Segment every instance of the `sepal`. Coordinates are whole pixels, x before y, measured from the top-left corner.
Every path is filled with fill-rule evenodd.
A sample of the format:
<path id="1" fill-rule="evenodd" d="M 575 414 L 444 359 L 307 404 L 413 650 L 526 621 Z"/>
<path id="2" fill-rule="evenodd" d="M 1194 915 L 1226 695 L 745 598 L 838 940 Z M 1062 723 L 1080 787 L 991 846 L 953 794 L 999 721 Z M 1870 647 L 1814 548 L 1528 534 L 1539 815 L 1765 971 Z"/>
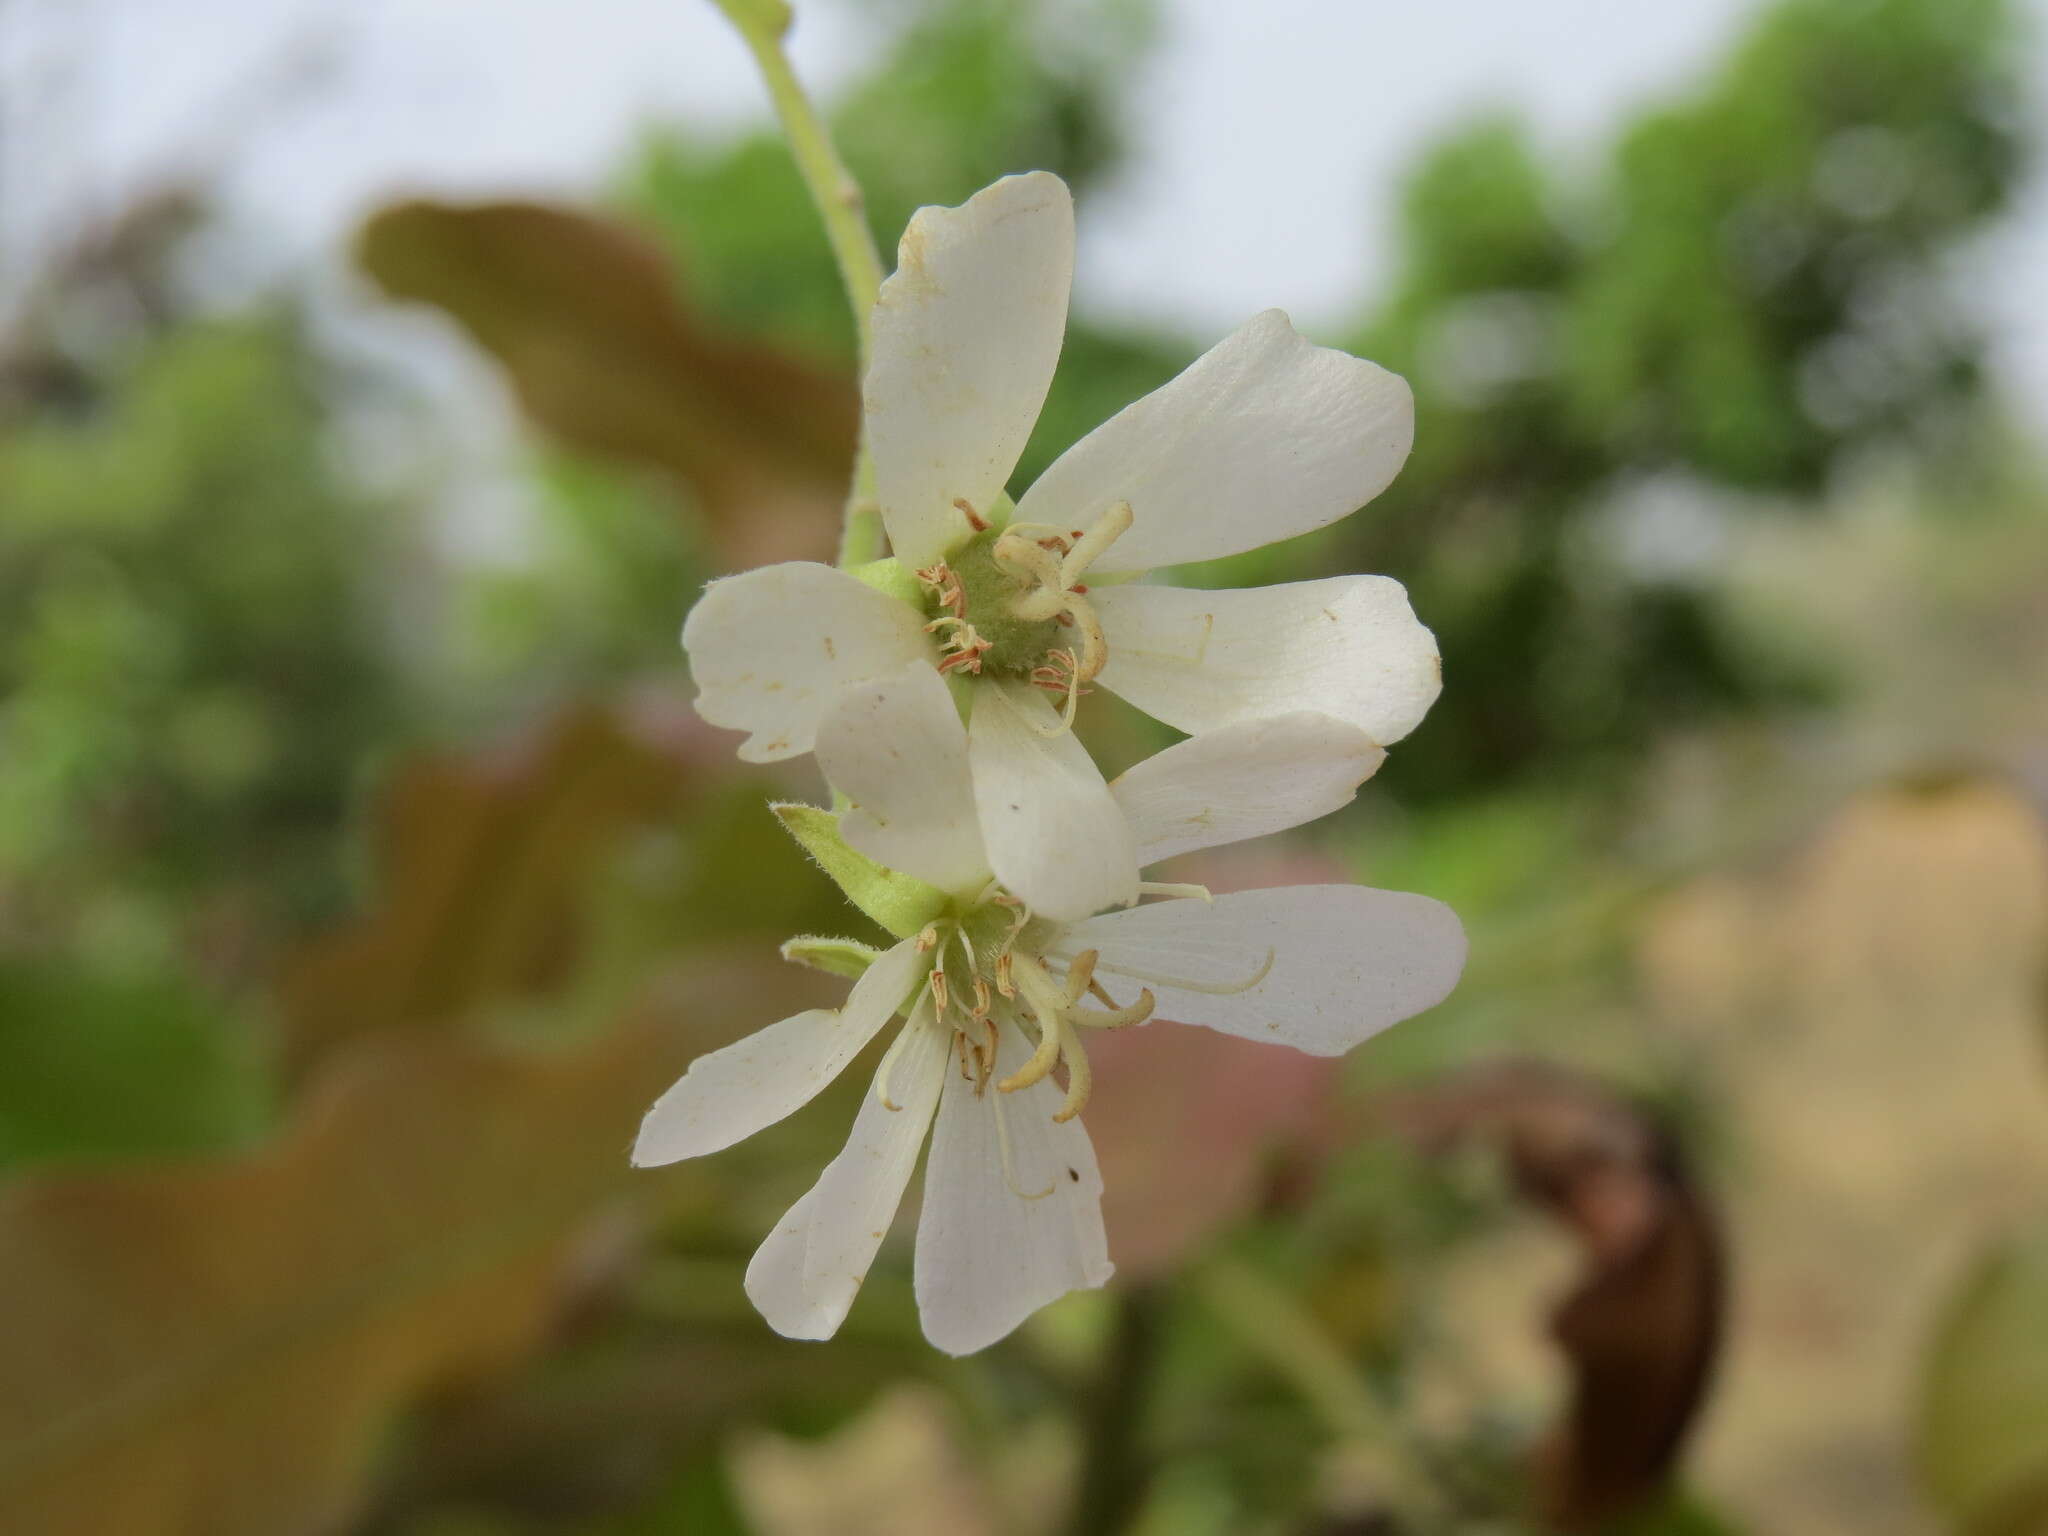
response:
<path id="1" fill-rule="evenodd" d="M 946 910 L 950 899 L 944 891 L 906 874 L 882 866 L 847 845 L 839 833 L 839 815 L 823 808 L 799 803 L 777 803 L 770 807 L 783 825 L 856 907 L 900 940 L 917 933 Z"/>
<path id="2" fill-rule="evenodd" d="M 806 935 L 790 938 L 782 945 L 780 953 L 785 960 L 849 980 L 858 979 L 883 952 L 850 939 Z"/>

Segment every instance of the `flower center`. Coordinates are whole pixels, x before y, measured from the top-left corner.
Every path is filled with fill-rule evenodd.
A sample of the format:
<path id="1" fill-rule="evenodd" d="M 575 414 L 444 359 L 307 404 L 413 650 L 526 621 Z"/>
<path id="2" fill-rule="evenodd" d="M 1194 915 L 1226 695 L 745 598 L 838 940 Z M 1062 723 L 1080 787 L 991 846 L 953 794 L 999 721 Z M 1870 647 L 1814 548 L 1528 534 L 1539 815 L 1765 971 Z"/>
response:
<path id="1" fill-rule="evenodd" d="M 1090 1096 L 1091 1075 L 1078 1033 L 1081 1028 L 1116 1028 L 1145 1021 L 1154 1009 L 1153 993 L 1144 988 L 1135 1003 L 1119 1007 L 1094 979 L 1097 952 L 1084 950 L 1057 975 L 1044 950 L 1059 929 L 1032 921 L 1027 908 L 1003 891 L 995 890 L 963 915 L 929 924 L 915 942 L 931 962 L 922 987 L 940 1027 L 951 1029 L 959 1070 L 981 1096 L 993 1082 L 999 1094 L 1013 1093 L 1043 1080 L 1064 1060 L 1068 1070 L 1067 1097 L 1053 1118 L 1061 1123 L 1077 1116 Z M 993 1079 L 1004 1029 L 1017 1029 L 1035 1048 L 1024 1066 L 1004 1078 Z M 888 1059 L 878 1078 L 878 1092 L 891 1107 Z M 1101 1007 L 1082 1006 L 1092 996 Z"/>
<path id="2" fill-rule="evenodd" d="M 1054 1122 L 1073 1120 L 1091 1097 L 1092 1073 L 1079 1033 L 1085 1028 L 1115 1029 L 1145 1022 L 1155 1010 L 1155 994 L 1145 986 L 1134 1003 L 1119 1006 L 1096 979 L 1099 951 L 1083 949 L 1062 964 L 1051 953 L 1063 931 L 1060 925 L 1034 920 L 1020 901 L 992 883 L 965 912 L 930 923 L 914 941 L 931 965 L 906 1011 L 912 1019 L 887 1050 L 876 1076 L 876 1094 L 889 1110 L 900 1108 L 893 1096 L 893 1070 L 927 1003 L 937 1027 L 949 1030 L 959 1071 L 982 1098 L 993 1081 L 1005 1180 L 1022 1199 L 1044 1198 L 1055 1186 L 1025 1192 L 1012 1175 L 1001 1097 L 1038 1084 L 1064 1062 L 1068 1089 Z M 1119 963 L 1114 974 L 1195 992 L 1232 996 L 1261 983 L 1274 965 L 1275 951 L 1270 946 L 1262 963 L 1245 977 L 1221 983 L 1139 972 Z M 1030 1059 L 1006 1077 L 994 1078 L 1004 1029 L 1015 1029 L 1034 1046 Z M 1205 887 L 1142 882 L 1139 894 L 1207 901 L 1213 899 Z"/>
<path id="3" fill-rule="evenodd" d="M 1014 524 L 1003 530 L 985 527 L 948 559 L 916 573 L 930 595 L 928 631 L 940 637 L 942 673 L 956 670 L 1022 679 L 1065 696 L 1060 730 L 1071 726 L 1079 695 L 1108 661 L 1107 644 L 1081 578 L 1088 568 L 1133 522 L 1129 504 L 1116 503 L 1087 530 L 1063 530 L 1043 524 Z"/>

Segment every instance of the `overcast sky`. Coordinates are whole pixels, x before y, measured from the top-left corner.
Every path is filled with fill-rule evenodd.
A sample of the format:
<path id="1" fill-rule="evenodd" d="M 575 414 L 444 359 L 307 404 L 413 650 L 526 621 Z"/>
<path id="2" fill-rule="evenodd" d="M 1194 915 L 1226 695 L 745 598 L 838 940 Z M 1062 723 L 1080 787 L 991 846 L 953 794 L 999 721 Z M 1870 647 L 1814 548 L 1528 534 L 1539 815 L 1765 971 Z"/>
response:
<path id="1" fill-rule="evenodd" d="M 226 164 L 232 211 L 281 261 L 332 256 L 363 211 L 396 191 L 588 193 L 649 119 L 738 124 L 765 111 L 749 59 L 705 0 L 0 0 L 0 88 L 37 132 L 0 141 L 0 230 L 18 244 L 91 216 L 186 157 Z M 1081 212 L 1080 302 L 1217 333 L 1270 304 L 1289 309 L 1306 328 L 1351 311 L 1384 267 L 1396 181 L 1423 142 L 1475 107 L 1512 104 L 1560 148 L 1590 147 L 1629 108 L 1682 86 L 1726 47 L 1755 0 L 1164 0 L 1165 44 L 1129 92 L 1137 156 L 1125 184 Z M 1982 257 L 1983 290 L 2001 325 L 2001 358 L 2021 400 L 2048 423 L 2048 182 L 2036 177 L 2021 215 Z M 801 0 L 793 48 L 800 70 L 823 91 L 858 71 L 882 44 L 863 0 Z M 2022 0 L 2033 20 L 2036 95 L 2048 81 L 2048 0 Z"/>

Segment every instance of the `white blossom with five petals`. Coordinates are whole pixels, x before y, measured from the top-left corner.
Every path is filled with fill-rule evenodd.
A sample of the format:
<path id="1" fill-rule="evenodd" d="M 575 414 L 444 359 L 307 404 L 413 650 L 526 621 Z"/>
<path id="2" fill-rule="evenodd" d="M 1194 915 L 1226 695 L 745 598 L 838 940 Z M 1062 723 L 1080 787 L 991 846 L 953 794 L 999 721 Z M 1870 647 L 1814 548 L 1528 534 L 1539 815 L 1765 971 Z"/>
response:
<path id="1" fill-rule="evenodd" d="M 1100 1210 L 1101 1178 L 1078 1113 L 1089 1092 L 1085 1030 L 1125 1027 L 1157 1015 L 1330 1056 L 1442 1000 L 1463 968 L 1465 935 L 1451 910 L 1428 897 L 1351 886 L 1299 886 L 1210 897 L 1198 888 L 1139 883 L 1136 865 L 1295 826 L 1343 806 L 1385 755 L 1354 723 L 1301 710 L 1197 734 L 1131 770 L 1105 789 L 1134 857 L 1133 888 L 1164 899 L 1066 922 L 1032 911 L 999 881 L 975 803 L 973 743 L 945 683 L 921 660 L 883 680 L 846 684 L 815 732 L 819 759 L 848 802 L 839 832 L 854 849 L 954 894 L 941 917 L 871 960 L 842 1009 L 803 1012 L 698 1060 L 646 1116 L 633 1157 L 643 1167 L 716 1152 L 791 1114 L 832 1080 L 899 1014 L 907 1020 L 882 1058 L 847 1145 L 759 1248 L 745 1277 L 748 1293 L 774 1329 L 795 1338 L 829 1338 L 841 1324 L 891 1223 L 930 1132 L 915 1256 L 915 1290 L 927 1339 L 950 1354 L 982 1349 L 1061 1294 L 1103 1284 L 1112 1272 Z"/>
<path id="2" fill-rule="evenodd" d="M 1073 264 L 1073 205 L 1059 178 L 1038 172 L 1001 179 L 957 208 L 924 208 L 912 219 L 874 312 L 874 353 L 864 381 L 865 430 L 894 561 L 857 575 L 813 563 L 785 562 L 712 583 L 683 628 L 706 720 L 750 733 L 739 755 L 763 763 L 808 753 L 849 688 L 920 662 L 967 685 L 972 815 L 994 877 L 1042 916 L 1075 920 L 1134 899 L 1137 862 L 1131 833 L 1099 771 L 1065 727 L 1082 686 L 1095 682 L 1177 729 L 1199 734 L 1275 715 L 1309 711 L 1346 723 L 1383 748 L 1414 729 L 1440 690 L 1438 651 L 1395 580 L 1363 574 L 1246 590 L 1192 590 L 1130 581 L 1154 568 L 1230 555 L 1329 525 L 1377 495 L 1395 476 L 1412 444 L 1412 398 L 1404 381 L 1373 364 L 1305 341 L 1278 310 L 1259 315 L 1157 391 L 1129 406 L 1060 456 L 1012 510 L 1004 491 L 1043 403 L 1061 347 Z"/>

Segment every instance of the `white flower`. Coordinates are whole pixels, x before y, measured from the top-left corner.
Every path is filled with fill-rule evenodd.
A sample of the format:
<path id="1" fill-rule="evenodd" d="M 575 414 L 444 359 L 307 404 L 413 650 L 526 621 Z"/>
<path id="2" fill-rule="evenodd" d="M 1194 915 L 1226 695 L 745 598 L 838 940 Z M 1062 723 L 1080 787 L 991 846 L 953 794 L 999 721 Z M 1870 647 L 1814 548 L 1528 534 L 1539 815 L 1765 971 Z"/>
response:
<path id="1" fill-rule="evenodd" d="M 789 1337 L 828 1338 L 841 1324 L 885 1234 L 931 1128 L 914 1284 L 927 1338 L 951 1354 L 979 1350 L 1067 1291 L 1102 1285 L 1112 1272 L 1100 1213 L 1101 1177 L 1078 1115 L 1090 1085 L 1082 1032 L 1163 1017 L 1334 1056 L 1445 997 L 1464 963 L 1465 936 L 1450 909 L 1425 897 L 1350 886 L 1293 887 L 1217 896 L 1187 886 L 1141 886 L 1168 899 L 1066 923 L 1034 914 L 993 879 L 970 783 L 970 741 L 943 681 L 917 662 L 890 679 L 851 686 L 816 735 L 820 760 L 850 802 L 840 832 L 852 847 L 961 896 L 924 930 L 874 958 L 842 1009 L 804 1012 L 699 1060 L 647 1115 L 633 1157 L 642 1166 L 715 1152 L 790 1114 L 832 1080 L 900 1012 L 908 1021 L 884 1055 L 846 1147 L 761 1246 L 747 1272 L 747 1291 L 772 1326 Z M 1192 737 L 1131 770 L 1108 790 L 1141 862 L 1277 831 L 1341 807 L 1384 755 L 1360 730 L 1327 716 L 1296 712 Z M 1050 1076 L 1064 1062 L 1065 1090 Z"/>
<path id="2" fill-rule="evenodd" d="M 1233 592 L 1127 584 L 1151 568 L 1233 554 L 1328 525 L 1377 495 L 1399 470 L 1412 442 L 1412 400 L 1405 382 L 1373 364 L 1305 342 L 1278 310 L 1258 316 L 1176 377 L 1072 446 L 1011 510 L 1003 490 L 1041 408 L 1061 346 L 1073 259 L 1072 201 L 1058 177 L 1035 173 L 1003 179 L 955 209 L 925 208 L 912 219 L 874 313 L 874 354 L 863 386 L 866 432 L 895 563 L 867 580 L 817 564 L 782 563 L 711 584 L 683 629 L 707 721 L 750 732 L 739 755 L 764 763 L 808 752 L 845 688 L 921 660 L 970 686 L 969 744 L 975 812 L 995 875 L 1042 914 L 1074 919 L 1133 897 L 1133 845 L 1097 768 L 1063 729 L 1080 688 L 1093 680 L 1178 729 L 1192 733 L 1307 710 L 1347 722 L 1384 747 L 1418 724 L 1440 688 L 1437 647 L 1392 579 L 1359 575 Z"/>

